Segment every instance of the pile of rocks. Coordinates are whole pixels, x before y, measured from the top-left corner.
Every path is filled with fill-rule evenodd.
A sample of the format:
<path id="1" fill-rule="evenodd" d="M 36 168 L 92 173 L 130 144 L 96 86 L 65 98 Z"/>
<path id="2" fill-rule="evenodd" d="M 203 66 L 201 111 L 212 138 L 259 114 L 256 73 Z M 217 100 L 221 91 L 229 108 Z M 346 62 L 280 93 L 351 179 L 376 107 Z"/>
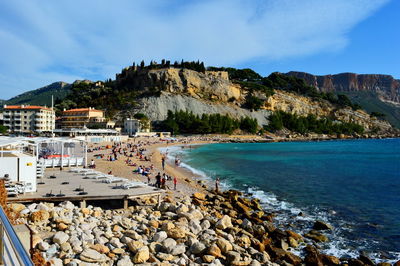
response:
<path id="1" fill-rule="evenodd" d="M 126 210 L 106 210 L 96 207 L 79 208 L 70 202 L 64 202 L 55 207 L 52 203 L 32 204 L 26 207 L 20 204 L 13 204 L 12 208 L 20 213 L 20 219 L 28 223 L 35 232 L 34 243 L 35 247 L 40 250 L 46 259 L 56 265 L 109 265 L 128 266 L 133 264 L 164 265 L 249 265 L 253 266 L 262 265 L 338 265 L 344 263 L 336 257 L 320 254 L 314 246 L 306 245 L 304 259 L 290 252 L 305 240 L 302 236 L 292 231 L 277 229 L 272 222 L 272 216 L 264 213 L 258 201 L 244 198 L 238 191 L 228 191 L 221 194 L 210 194 L 194 193 L 192 198 L 186 197 L 176 202 L 167 196 L 159 207 L 153 206 L 130 207 Z M 325 229 L 323 222 L 315 225 L 315 231 Z M 366 257 L 356 261 L 364 264 L 350 264 L 353 265 L 366 265 Z"/>

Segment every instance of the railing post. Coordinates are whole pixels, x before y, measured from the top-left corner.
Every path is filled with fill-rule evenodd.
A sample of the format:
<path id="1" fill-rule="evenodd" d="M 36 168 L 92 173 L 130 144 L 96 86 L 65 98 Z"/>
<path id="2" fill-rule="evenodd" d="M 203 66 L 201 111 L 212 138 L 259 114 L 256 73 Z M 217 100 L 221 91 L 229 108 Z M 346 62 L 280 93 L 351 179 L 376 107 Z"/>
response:
<path id="1" fill-rule="evenodd" d="M 4 260 L 3 262 L 4 254 L 4 228 L 2 222 L 0 225 L 0 265 L 4 265 Z"/>

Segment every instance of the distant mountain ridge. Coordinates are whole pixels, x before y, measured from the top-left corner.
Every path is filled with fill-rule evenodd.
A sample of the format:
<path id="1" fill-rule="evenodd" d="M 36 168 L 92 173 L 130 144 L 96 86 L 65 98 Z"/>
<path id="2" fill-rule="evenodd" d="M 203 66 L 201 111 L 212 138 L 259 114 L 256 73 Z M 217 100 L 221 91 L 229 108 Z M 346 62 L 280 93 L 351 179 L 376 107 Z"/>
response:
<path id="1" fill-rule="evenodd" d="M 70 92 L 71 84 L 65 82 L 59 81 L 60 82 L 55 82 L 51 84 L 38 89 L 32 90 L 29 91 L 16 96 L 8 100 L 0 100 L 1 105 L 7 104 L 8 105 L 16 105 L 27 104 L 34 105 L 51 106 L 51 96 L 54 95 L 54 102 L 58 99 L 61 100 L 65 98 Z"/>
<path id="2" fill-rule="evenodd" d="M 324 92 L 332 92 L 338 94 L 344 94 L 350 97 L 352 101 L 356 102 L 369 112 L 379 112 L 385 114 L 387 120 L 400 129 L 400 80 L 396 79 L 389 75 L 375 74 L 367 74 L 345 73 L 330 75 L 315 75 L 303 72 L 290 71 L 292 72 L 285 73 L 285 75 L 303 79 L 309 85 L 314 87 L 318 90 Z"/>

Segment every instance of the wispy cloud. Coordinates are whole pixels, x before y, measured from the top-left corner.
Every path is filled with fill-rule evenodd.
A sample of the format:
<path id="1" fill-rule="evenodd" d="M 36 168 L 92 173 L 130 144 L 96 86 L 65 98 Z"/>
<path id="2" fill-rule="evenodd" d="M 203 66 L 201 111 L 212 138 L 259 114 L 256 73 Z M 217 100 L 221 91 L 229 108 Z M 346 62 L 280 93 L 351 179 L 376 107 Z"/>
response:
<path id="1" fill-rule="evenodd" d="M 332 1 L 310 0 L 257 0 L 253 1 L 237 0 L 229 0 L 215 1 L 211 0 L 131 1 L 127 0 L 115 1 L 96 0 L 86 1 L 60 1 L 44 0 L 38 1 L 10 0 L 0 2 L 0 98 L 8 98 L 24 91 L 45 85 L 58 80 L 71 81 L 84 78 L 95 79 L 104 79 L 112 77 L 125 66 L 143 59 L 147 61 L 165 58 L 173 60 L 203 60 L 208 65 L 233 65 L 252 60 L 278 61 L 283 59 L 314 54 L 325 51 L 336 51 L 344 48 L 348 42 L 348 32 L 357 24 L 385 4 L 388 0 L 340 0 Z"/>

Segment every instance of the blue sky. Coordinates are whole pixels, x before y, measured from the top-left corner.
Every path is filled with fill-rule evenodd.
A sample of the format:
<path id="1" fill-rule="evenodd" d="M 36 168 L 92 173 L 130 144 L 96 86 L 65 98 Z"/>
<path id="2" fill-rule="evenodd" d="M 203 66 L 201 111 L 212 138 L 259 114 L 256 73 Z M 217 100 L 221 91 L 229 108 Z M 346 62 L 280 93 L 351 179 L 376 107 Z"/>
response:
<path id="1" fill-rule="evenodd" d="M 400 11 L 400 0 L 196 0 L 138 0 L 134 1 L 126 0 L 107 1 L 103 0 L 57 0 L 5 0 L 0 2 L 0 99 L 7 99 L 26 91 L 41 87 L 56 81 L 72 82 L 77 79 L 103 80 L 114 77 L 122 68 L 135 62 L 166 59 L 175 60 L 202 60 L 209 66 L 229 66 L 241 68 L 252 68 L 264 76 L 276 71 L 285 72 L 293 70 L 309 72 L 315 74 L 332 74 L 345 72 L 390 74 L 400 79 L 399 61 L 400 23 L 396 16 Z"/>

